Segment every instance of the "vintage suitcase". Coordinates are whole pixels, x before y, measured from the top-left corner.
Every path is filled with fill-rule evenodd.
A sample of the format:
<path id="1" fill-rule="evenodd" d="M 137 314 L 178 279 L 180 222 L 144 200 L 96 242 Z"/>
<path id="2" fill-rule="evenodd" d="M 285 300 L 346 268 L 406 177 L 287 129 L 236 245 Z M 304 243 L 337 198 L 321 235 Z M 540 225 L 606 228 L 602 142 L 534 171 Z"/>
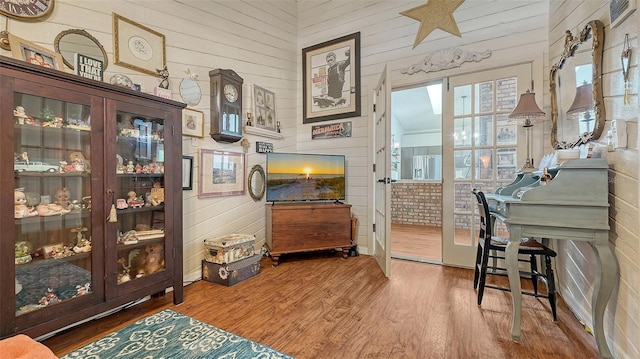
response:
<path id="1" fill-rule="evenodd" d="M 202 278 L 207 281 L 230 286 L 248 278 L 255 276 L 261 271 L 261 255 L 258 254 L 229 264 L 221 264 L 213 263 L 203 260 L 202 263 Z"/>
<path id="2" fill-rule="evenodd" d="M 236 233 L 225 236 L 204 240 L 205 248 L 204 257 L 206 261 L 219 264 L 230 263 L 255 255 L 254 243 L 255 241 L 255 236 L 251 234 L 246 234 Z"/>

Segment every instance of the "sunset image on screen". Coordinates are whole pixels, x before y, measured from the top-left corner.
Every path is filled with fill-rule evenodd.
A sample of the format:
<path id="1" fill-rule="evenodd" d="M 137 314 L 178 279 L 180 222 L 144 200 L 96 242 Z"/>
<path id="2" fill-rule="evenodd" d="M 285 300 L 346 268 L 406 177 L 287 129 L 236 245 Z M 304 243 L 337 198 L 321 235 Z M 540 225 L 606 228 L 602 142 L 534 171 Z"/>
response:
<path id="1" fill-rule="evenodd" d="M 341 155 L 290 154 L 271 153 L 267 154 L 267 201 L 329 200 L 345 199 L 345 158 Z"/>

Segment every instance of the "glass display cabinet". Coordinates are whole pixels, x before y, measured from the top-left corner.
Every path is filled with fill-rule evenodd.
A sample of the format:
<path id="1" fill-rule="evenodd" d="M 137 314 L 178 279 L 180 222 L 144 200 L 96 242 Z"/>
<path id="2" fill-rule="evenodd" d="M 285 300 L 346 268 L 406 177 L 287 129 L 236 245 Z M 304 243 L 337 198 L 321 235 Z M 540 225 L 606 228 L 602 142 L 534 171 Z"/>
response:
<path id="1" fill-rule="evenodd" d="M 175 304 L 182 302 L 182 196 L 180 176 L 165 176 L 170 173 L 181 174 L 181 103 L 6 58 L 0 56 L 0 107 L 2 140 L 0 144 L 1 199 L 13 198 L 14 206 L 0 206 L 0 224 L 3 230 L 0 246 L 0 339 L 19 332 L 38 337 L 144 297 L 162 295 L 171 287 Z"/>

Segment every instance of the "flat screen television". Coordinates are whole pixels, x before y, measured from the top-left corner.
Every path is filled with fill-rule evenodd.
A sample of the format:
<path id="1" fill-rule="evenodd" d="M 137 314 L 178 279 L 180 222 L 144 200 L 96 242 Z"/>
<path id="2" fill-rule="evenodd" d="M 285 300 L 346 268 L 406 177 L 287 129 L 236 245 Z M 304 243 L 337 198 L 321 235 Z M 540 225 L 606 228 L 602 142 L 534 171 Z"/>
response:
<path id="1" fill-rule="evenodd" d="M 345 155 L 285 153 L 267 153 L 266 162 L 266 202 L 319 201 L 339 201 L 345 199 Z"/>

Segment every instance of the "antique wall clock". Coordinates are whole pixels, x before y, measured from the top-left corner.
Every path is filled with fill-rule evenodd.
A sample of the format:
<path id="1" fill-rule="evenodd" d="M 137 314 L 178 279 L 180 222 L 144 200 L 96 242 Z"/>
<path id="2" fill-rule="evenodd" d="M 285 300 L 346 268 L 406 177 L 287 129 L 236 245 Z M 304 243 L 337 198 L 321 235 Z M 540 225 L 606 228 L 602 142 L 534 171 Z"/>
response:
<path id="1" fill-rule="evenodd" d="M 211 89 L 211 99 L 210 103 L 211 113 L 211 127 L 210 134 L 213 139 L 219 142 L 238 142 L 242 137 L 242 90 L 243 80 L 235 71 L 228 69 L 216 69 L 209 72 Z"/>
<path id="2" fill-rule="evenodd" d="M 48 15 L 53 9 L 55 0 L 33 0 L 29 1 L 19 0 L 0 0 L 0 14 L 21 20 L 35 20 Z"/>

